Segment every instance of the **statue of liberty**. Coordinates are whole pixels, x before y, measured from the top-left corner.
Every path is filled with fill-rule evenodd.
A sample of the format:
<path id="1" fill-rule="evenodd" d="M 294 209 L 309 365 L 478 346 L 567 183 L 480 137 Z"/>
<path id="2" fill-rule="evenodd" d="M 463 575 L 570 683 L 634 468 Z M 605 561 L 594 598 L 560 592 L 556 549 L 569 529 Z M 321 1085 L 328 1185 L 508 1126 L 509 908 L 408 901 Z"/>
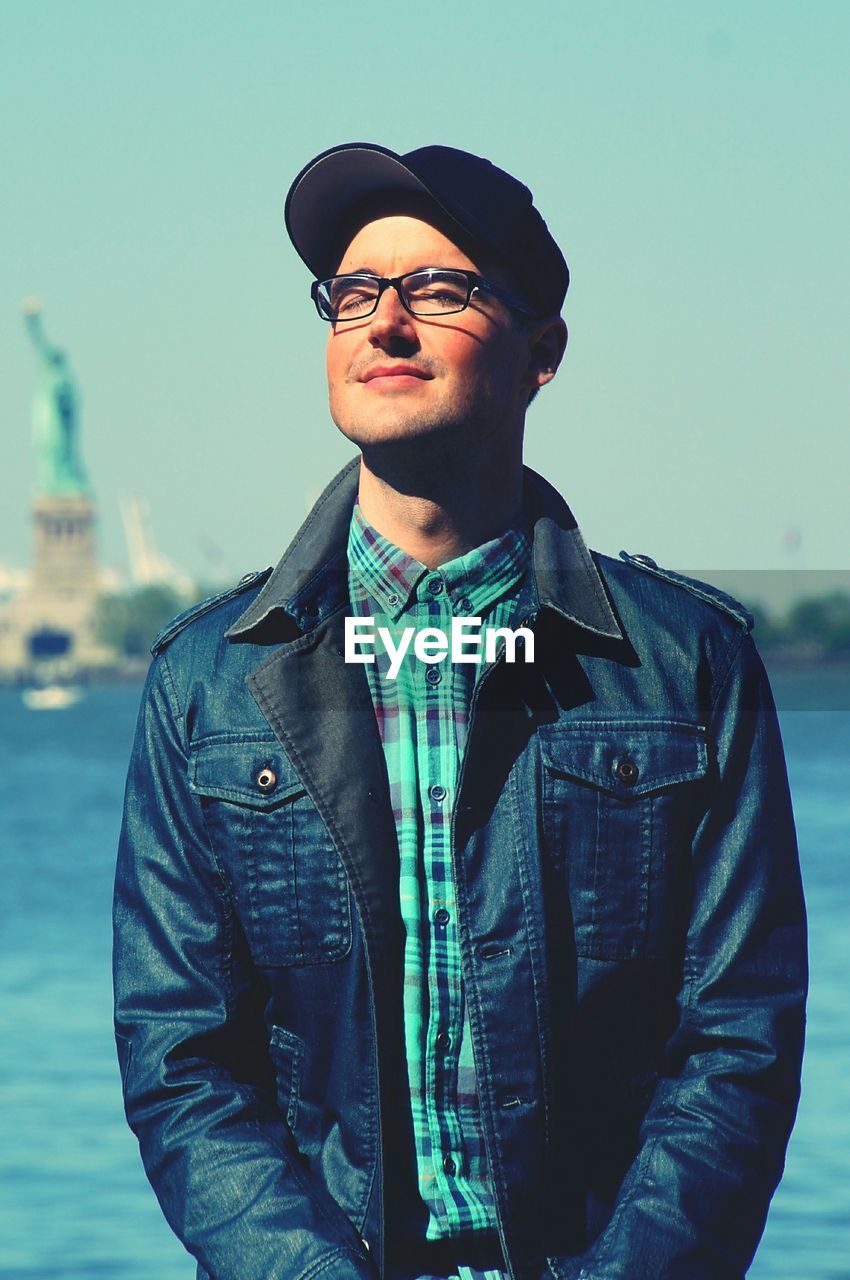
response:
<path id="1" fill-rule="evenodd" d="M 23 305 L 27 327 L 40 361 L 40 376 L 33 402 L 32 415 L 33 442 L 36 451 L 38 492 L 45 496 L 88 496 L 88 483 L 79 448 L 78 420 L 79 394 L 69 369 L 65 353 L 46 339 L 41 322 L 41 305 L 37 298 L 27 298 Z"/>

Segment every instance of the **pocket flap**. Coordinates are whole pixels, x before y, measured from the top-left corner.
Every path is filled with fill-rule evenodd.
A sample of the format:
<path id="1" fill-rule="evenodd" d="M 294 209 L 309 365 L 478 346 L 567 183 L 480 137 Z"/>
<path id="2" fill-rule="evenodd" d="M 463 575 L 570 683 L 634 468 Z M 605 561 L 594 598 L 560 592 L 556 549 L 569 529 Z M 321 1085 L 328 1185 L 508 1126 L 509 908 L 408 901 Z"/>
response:
<path id="1" fill-rule="evenodd" d="M 541 727 L 540 734 L 543 762 L 550 773 L 588 783 L 624 800 L 641 796 L 677 783 L 695 780 L 705 775 L 708 765 L 706 734 L 703 726 L 672 721 L 589 720 Z"/>
<path id="2" fill-rule="evenodd" d="M 247 738 L 236 735 L 221 735 L 194 742 L 190 750 L 189 779 L 191 790 L 199 795 L 233 801 L 256 809 L 267 810 L 306 792 L 300 778 L 291 765 L 277 739 L 272 736 Z"/>

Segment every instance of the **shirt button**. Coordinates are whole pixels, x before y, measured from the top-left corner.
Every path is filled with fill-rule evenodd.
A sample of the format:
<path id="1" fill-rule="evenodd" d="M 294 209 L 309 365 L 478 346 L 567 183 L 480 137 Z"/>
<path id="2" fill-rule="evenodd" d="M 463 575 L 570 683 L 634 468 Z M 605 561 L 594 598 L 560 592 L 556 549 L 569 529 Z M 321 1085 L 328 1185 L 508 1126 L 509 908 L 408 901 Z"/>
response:
<path id="1" fill-rule="evenodd" d="M 434 918 L 435 923 L 443 927 L 448 924 L 450 917 L 450 913 L 444 906 L 435 911 Z"/>
<path id="2" fill-rule="evenodd" d="M 390 593 L 387 597 L 387 603 L 391 606 L 397 606 L 400 602 L 400 596 L 396 593 Z"/>
<path id="3" fill-rule="evenodd" d="M 446 797 L 447 793 L 446 788 L 439 784 L 435 784 L 429 788 L 429 794 L 432 800 L 440 804 Z"/>
<path id="4" fill-rule="evenodd" d="M 457 1169 L 456 1163 L 450 1155 L 446 1155 L 443 1160 L 443 1170 L 450 1176 L 455 1176 Z"/>
<path id="5" fill-rule="evenodd" d="M 434 665 L 428 665 L 425 675 L 426 682 L 430 685 L 435 686 L 441 682 L 442 676 L 438 667 Z"/>
<path id="6" fill-rule="evenodd" d="M 440 1032 L 436 1038 L 436 1047 L 442 1051 L 447 1051 L 451 1046 L 451 1036 L 446 1032 Z"/>
<path id="7" fill-rule="evenodd" d="M 433 595 L 439 594 L 443 589 L 443 581 L 438 575 L 429 579 L 427 583 L 427 590 Z"/>
<path id="8" fill-rule="evenodd" d="M 466 614 L 471 614 L 472 606 L 472 602 L 468 597 L 464 596 L 457 602 L 459 610 Z"/>

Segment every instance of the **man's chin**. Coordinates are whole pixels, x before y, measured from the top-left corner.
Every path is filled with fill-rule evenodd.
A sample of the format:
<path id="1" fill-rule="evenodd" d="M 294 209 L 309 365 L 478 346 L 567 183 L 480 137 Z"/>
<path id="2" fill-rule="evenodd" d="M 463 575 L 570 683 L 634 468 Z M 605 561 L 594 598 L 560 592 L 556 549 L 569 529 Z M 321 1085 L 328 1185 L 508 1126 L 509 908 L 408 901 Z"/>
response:
<path id="1" fill-rule="evenodd" d="M 423 443 L 433 448 L 439 440 L 457 436 L 461 424 L 447 422 L 441 418 L 387 416 L 377 421 L 346 423 L 337 422 L 338 428 L 346 438 L 363 450 L 387 450 L 411 448 Z"/>

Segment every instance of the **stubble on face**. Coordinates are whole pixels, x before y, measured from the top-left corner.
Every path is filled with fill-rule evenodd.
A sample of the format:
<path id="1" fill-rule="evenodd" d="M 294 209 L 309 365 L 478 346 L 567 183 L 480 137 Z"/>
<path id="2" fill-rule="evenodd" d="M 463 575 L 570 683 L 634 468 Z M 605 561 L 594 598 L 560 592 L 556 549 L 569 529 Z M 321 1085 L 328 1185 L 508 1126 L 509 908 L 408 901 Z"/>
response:
<path id="1" fill-rule="evenodd" d="M 509 317 L 484 294 L 466 311 L 432 321 L 410 317 L 392 290 L 387 290 L 374 316 L 362 322 L 338 325 L 329 336 L 327 356 L 330 410 L 339 430 L 371 458 L 393 456 L 408 469 L 423 468 L 432 475 L 477 451 L 488 438 L 492 447 L 505 432 L 510 413 L 521 400 L 516 387 L 520 349 Z M 422 209 L 374 218 L 355 232 L 339 264 L 338 272 L 365 270 L 384 276 L 397 276 L 429 265 L 481 270 L 480 266 L 433 215 L 421 217 Z M 363 380 L 370 370 L 409 367 L 420 378 Z"/>
<path id="2" fill-rule="evenodd" d="M 359 413 L 347 413 L 331 390 L 330 404 L 332 417 L 343 434 L 360 448 L 366 458 L 374 461 L 376 470 L 380 459 L 386 464 L 392 459 L 406 470 L 420 472 L 430 478 L 449 467 L 454 468 L 463 457 L 468 458 L 475 439 L 480 436 L 483 426 L 481 408 L 471 395 L 435 396 L 416 408 L 416 390 L 404 389 L 373 392 L 373 397 L 380 396 L 380 403 L 363 407 Z M 391 358 L 413 362 L 429 384 L 447 380 L 448 364 L 435 356 L 399 349 Z M 378 363 L 387 363 L 381 352 L 354 362 L 345 376 L 343 385 L 354 390 L 362 386 L 362 376 Z"/>

